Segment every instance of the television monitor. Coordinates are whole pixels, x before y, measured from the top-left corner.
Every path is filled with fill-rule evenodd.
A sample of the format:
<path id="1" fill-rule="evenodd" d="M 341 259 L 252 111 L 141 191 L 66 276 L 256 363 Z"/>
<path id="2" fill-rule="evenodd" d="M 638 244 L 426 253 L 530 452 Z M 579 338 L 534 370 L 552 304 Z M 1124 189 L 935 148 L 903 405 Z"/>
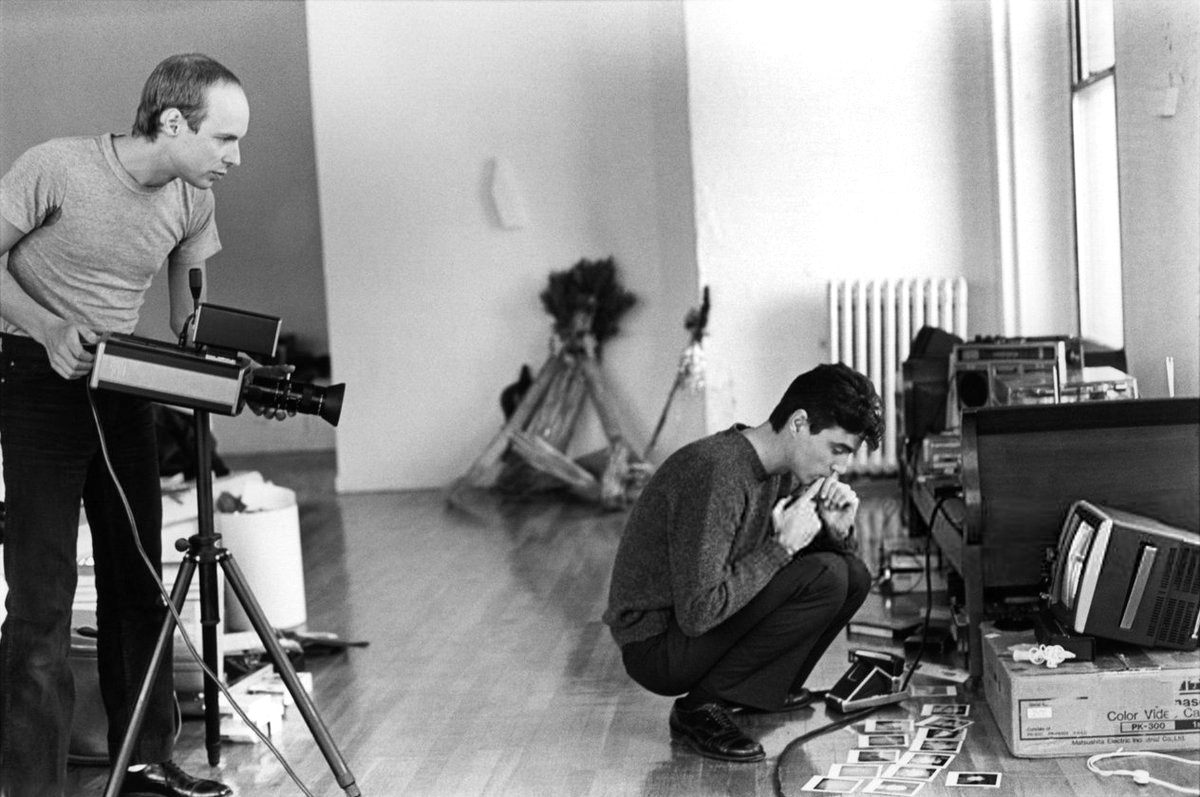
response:
<path id="1" fill-rule="evenodd" d="M 1200 629 L 1200 535 L 1143 516 L 1081 500 L 1072 504 L 1063 523 L 1054 564 L 1048 609 L 1062 625 L 1078 633 L 1141 646 L 1189 650 L 1197 648 Z"/>

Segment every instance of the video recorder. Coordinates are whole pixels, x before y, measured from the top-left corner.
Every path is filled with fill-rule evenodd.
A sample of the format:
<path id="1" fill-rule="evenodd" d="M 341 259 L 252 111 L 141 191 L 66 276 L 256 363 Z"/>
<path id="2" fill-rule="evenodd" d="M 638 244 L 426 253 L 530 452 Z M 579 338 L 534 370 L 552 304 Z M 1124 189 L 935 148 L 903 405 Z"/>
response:
<path id="1" fill-rule="evenodd" d="M 335 427 L 339 422 L 345 384 L 322 386 L 259 373 L 240 353 L 274 357 L 278 340 L 280 323 L 278 318 L 203 303 L 198 305 L 183 342 L 171 344 L 131 335 L 111 333 L 97 341 L 89 386 L 137 395 L 163 403 L 231 415 L 238 415 L 247 402 L 292 413 L 315 414 Z"/>

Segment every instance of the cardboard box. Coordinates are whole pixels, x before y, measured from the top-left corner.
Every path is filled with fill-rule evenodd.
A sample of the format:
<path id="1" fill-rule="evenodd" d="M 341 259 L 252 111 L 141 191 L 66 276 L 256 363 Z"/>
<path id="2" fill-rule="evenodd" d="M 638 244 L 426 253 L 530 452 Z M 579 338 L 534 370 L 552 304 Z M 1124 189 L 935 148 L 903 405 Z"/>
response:
<path id="1" fill-rule="evenodd" d="M 987 624 L 983 625 L 983 672 L 985 699 L 1013 756 L 1029 758 L 1082 756 L 1117 750 L 1194 750 L 1200 747 L 1200 651 L 1159 650 L 1101 645 L 1094 662 L 1067 661 L 1054 668 L 1013 660 L 1012 649 L 1037 645 L 1033 631 L 1021 633 L 1001 632 Z"/>

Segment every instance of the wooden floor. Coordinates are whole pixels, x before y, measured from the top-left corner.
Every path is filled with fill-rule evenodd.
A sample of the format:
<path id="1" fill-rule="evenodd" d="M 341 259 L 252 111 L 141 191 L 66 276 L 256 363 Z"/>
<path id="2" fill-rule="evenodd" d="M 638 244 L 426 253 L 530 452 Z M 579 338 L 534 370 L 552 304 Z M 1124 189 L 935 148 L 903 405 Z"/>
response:
<path id="1" fill-rule="evenodd" d="M 856 728 L 837 729 L 800 746 L 788 746 L 793 739 L 836 718 L 822 706 L 786 715 L 745 716 L 740 722 L 767 749 L 766 762 L 726 765 L 669 744 L 666 721 L 671 700 L 647 694 L 627 679 L 601 616 L 624 515 L 562 500 L 509 503 L 485 494 L 467 511 L 450 508 L 439 491 L 336 495 L 333 489 L 333 457 L 323 453 L 224 458 L 234 468 L 255 470 L 298 493 L 310 629 L 370 643 L 339 654 L 307 657 L 303 666 L 314 674 L 314 699 L 363 796 L 386 797 L 405 795 L 681 795 L 800 795 L 806 781 L 845 761 L 856 744 Z M 943 774 L 919 790 L 924 797 L 952 794 L 1049 795 L 1143 794 L 1130 780 L 1101 779 L 1086 770 L 1085 759 L 1018 759 L 1010 756 L 981 695 L 962 694 L 975 722 L 959 755 L 947 769 L 1000 772 L 999 789 L 954 789 Z M 191 772 L 222 778 L 240 795 L 302 795 L 263 745 L 225 743 L 218 767 L 207 767 L 201 720 L 185 721 L 176 758 Z M 344 794 L 307 728 L 293 711 L 275 740 L 314 795 Z M 890 481 L 857 485 L 864 499 L 859 532 L 868 540 L 865 557 L 873 569 L 877 539 L 903 540 L 897 489 Z M 843 635 L 818 667 L 810 685 L 827 689 L 846 668 L 848 643 Z M 73 768 L 74 795 L 100 795 L 107 775 L 105 769 Z M 878 711 L 874 718 L 919 718 L 921 699 Z M 1154 775 L 1186 783 L 1196 775 L 1149 762 Z"/>

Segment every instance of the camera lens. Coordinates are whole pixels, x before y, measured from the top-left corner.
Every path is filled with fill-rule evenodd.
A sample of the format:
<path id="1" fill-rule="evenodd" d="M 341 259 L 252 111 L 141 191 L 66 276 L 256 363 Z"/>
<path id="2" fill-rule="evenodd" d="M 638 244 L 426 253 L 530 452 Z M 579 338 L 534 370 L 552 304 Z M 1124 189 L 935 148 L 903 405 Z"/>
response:
<path id="1" fill-rule="evenodd" d="M 295 413 L 316 415 L 332 425 L 337 426 L 340 416 L 345 389 L 344 383 L 323 387 L 310 383 L 296 382 L 286 379 L 256 375 L 245 388 L 245 400 L 270 408 Z"/>

